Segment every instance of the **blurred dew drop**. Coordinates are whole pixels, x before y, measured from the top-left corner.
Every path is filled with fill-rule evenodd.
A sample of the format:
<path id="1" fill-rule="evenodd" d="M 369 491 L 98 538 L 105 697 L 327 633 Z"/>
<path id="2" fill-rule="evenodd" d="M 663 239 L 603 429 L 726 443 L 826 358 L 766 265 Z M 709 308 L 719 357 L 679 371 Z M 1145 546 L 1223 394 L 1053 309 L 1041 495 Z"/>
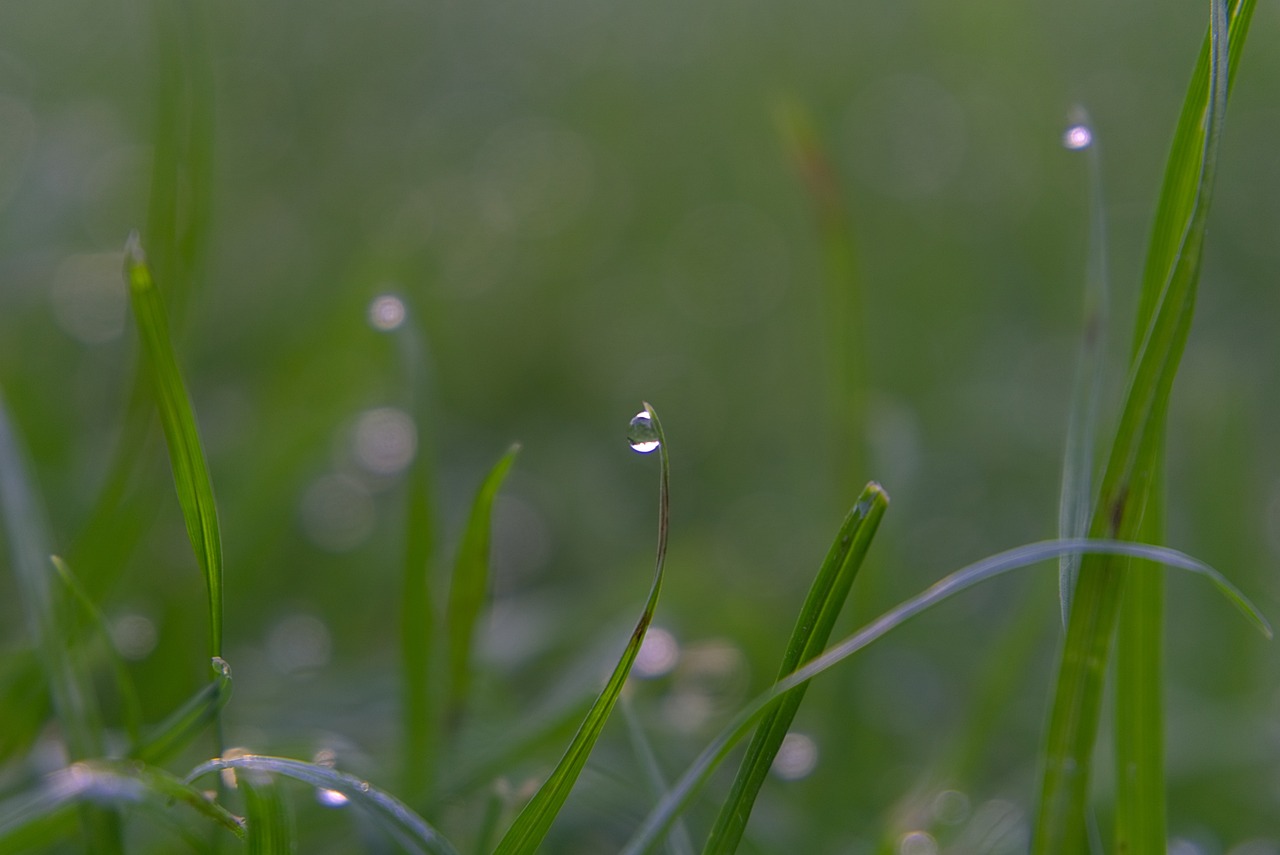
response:
<path id="1" fill-rule="evenodd" d="M 952 789 L 940 791 L 935 797 L 931 807 L 933 815 L 936 821 L 945 825 L 955 825 L 965 822 L 971 814 L 971 805 L 968 796 L 963 792 Z"/>
<path id="2" fill-rule="evenodd" d="M 817 766 L 819 754 L 816 742 L 810 737 L 802 733 L 790 732 L 785 736 L 772 765 L 770 771 L 778 778 L 789 781 L 799 780 L 809 776 Z"/>
<path id="3" fill-rule="evenodd" d="M 679 659 L 680 651 L 678 643 L 672 633 L 660 627 L 651 627 L 644 639 L 633 666 L 633 673 L 639 678 L 655 678 L 669 673 L 676 665 Z"/>
<path id="4" fill-rule="evenodd" d="M 346 806 L 349 802 L 348 797 L 337 790 L 320 788 L 316 792 L 316 799 L 322 805 L 332 808 L 340 808 Z"/>
<path id="5" fill-rule="evenodd" d="M 631 448 L 638 453 L 647 454 L 656 450 L 660 445 L 657 433 L 648 410 L 642 410 L 633 417 L 630 422 L 627 437 Z"/>
<path id="6" fill-rule="evenodd" d="M 356 423 L 353 440 L 355 457 L 360 466 L 370 474 L 378 476 L 394 476 L 406 469 L 414 458 L 417 448 L 417 434 L 415 424 L 409 415 L 396 408 L 384 407 L 369 410 L 361 414 Z"/>
<path id="7" fill-rule="evenodd" d="M 1089 147 L 1093 141 L 1093 135 L 1091 130 L 1086 124 L 1074 124 L 1064 132 L 1062 143 L 1064 147 L 1070 150 L 1081 150 Z"/>
<path id="8" fill-rule="evenodd" d="M 55 319 L 65 333 L 86 344 L 100 344 L 114 340 L 123 333 L 127 309 L 127 296 L 121 273 L 121 255 L 117 253 L 74 254 L 61 262 L 54 273 L 48 292 Z"/>
<path id="9" fill-rule="evenodd" d="M 267 641 L 268 657 L 277 670 L 285 674 L 295 674 L 324 667 L 330 660 L 332 645 L 329 629 L 325 623 L 313 615 L 296 614 L 281 618 L 270 630 Z"/>
<path id="10" fill-rule="evenodd" d="M 1169 843 L 1167 855 L 1204 855 L 1204 850 L 1191 841 L 1181 838 L 1173 838 Z"/>
<path id="11" fill-rule="evenodd" d="M 330 552 L 344 552 L 355 548 L 365 541 L 372 532 L 375 521 L 374 505 L 368 490 L 356 480 L 348 476 L 337 474 L 330 474 L 318 478 L 307 490 L 301 500 L 299 512 L 302 529 L 310 541 L 320 548 Z"/>
<path id="12" fill-rule="evenodd" d="M 371 326 L 377 330 L 387 332 L 398 329 L 403 323 L 406 317 L 406 308 L 401 299 L 391 294 L 377 296 L 371 303 L 368 310 L 368 319 Z"/>
<path id="13" fill-rule="evenodd" d="M 139 661 L 147 658 L 157 645 L 158 639 L 157 629 L 152 619 L 140 614 L 132 613 L 121 615 L 111 625 L 110 632 L 113 644 L 123 658 L 133 661 Z"/>
<path id="14" fill-rule="evenodd" d="M 937 855 L 939 848 L 936 839 L 928 833 L 923 831 L 910 831 L 901 836 L 898 842 L 897 851 L 899 855 Z"/>

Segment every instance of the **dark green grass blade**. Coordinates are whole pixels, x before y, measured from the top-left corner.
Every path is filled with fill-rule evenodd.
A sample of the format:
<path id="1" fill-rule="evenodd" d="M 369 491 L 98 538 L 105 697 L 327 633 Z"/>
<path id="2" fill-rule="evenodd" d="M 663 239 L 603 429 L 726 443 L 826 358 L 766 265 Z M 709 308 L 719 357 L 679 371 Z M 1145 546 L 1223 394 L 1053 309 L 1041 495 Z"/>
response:
<path id="1" fill-rule="evenodd" d="M 1093 473 L 1095 462 L 1097 425 L 1103 388 L 1105 347 L 1109 297 L 1106 249 L 1106 224 L 1098 140 L 1082 109 L 1073 118 L 1073 125 L 1089 129 L 1090 141 L 1084 150 L 1088 160 L 1090 227 L 1084 306 L 1084 320 L 1067 428 L 1059 509 L 1059 538 L 1084 537 L 1088 531 L 1093 497 Z M 1063 627 L 1067 624 L 1081 556 L 1069 555 L 1061 558 L 1059 583 Z"/>
<path id="2" fill-rule="evenodd" d="M 238 787 L 244 798 L 246 829 L 246 848 L 249 855 L 290 855 L 297 851 L 297 837 L 296 826 L 289 805 L 279 784 L 271 775 L 253 769 L 245 770 L 237 776 Z"/>
<path id="3" fill-rule="evenodd" d="M 214 680 L 202 688 L 163 722 L 146 733 L 130 750 L 129 756 L 148 763 L 159 763 L 173 756 L 189 744 L 212 723 L 216 720 L 221 709 L 230 698 L 232 686 L 230 669 L 226 662 L 216 658 L 213 662 Z"/>
<path id="4" fill-rule="evenodd" d="M 448 643 L 449 682 L 448 720 L 455 725 L 463 712 L 469 690 L 475 626 L 488 598 L 492 510 L 497 494 L 519 451 L 519 445 L 513 445 L 494 466 L 487 475 L 476 495 L 462 537 L 451 582 L 445 620 Z"/>
<path id="5" fill-rule="evenodd" d="M 665 437 L 657 414 L 647 402 L 643 408 L 649 415 L 658 444 L 660 472 L 658 541 L 653 582 L 642 614 L 620 659 L 605 686 L 586 716 L 565 753 L 548 779 L 517 817 L 497 847 L 496 855 L 529 855 L 537 850 L 577 779 L 621 692 L 651 621 L 661 591 L 669 525 L 669 457 Z"/>
<path id="6" fill-rule="evenodd" d="M 249 770 L 292 778 L 317 788 L 338 792 L 347 798 L 352 805 L 364 811 L 378 826 L 407 851 L 427 855 L 458 855 L 453 846 L 423 819 L 396 798 L 360 779 L 329 767 L 288 758 L 258 755 L 243 755 L 235 757 L 216 758 L 202 764 L 191 771 L 186 780 L 190 782 L 207 774 L 224 769 Z"/>
<path id="7" fill-rule="evenodd" d="M 131 235 L 125 249 L 125 276 L 154 391 L 155 398 L 168 447 L 176 490 L 189 537 L 205 578 L 209 607 L 211 656 L 221 656 L 223 601 L 223 563 L 220 529 L 208 466 L 190 402 L 170 336 L 168 319 L 136 233 Z"/>
<path id="8" fill-rule="evenodd" d="M 1245 596 L 1217 570 L 1181 552 L 1165 547 L 1097 539 L 1070 539 L 1034 543 L 996 554 L 952 573 L 917 596 L 900 604 L 816 657 L 746 705 L 701 754 L 646 819 L 622 851 L 626 855 L 650 851 L 677 815 L 681 813 L 738 741 L 744 737 L 753 722 L 790 691 L 856 653 L 920 613 L 961 592 L 992 578 L 1073 552 L 1129 556 L 1180 569 L 1206 577 L 1268 639 L 1273 633 L 1269 623 Z"/>
<path id="9" fill-rule="evenodd" d="M 158 814 L 168 814 L 177 803 L 187 805 L 198 814 L 241 837 L 245 832 L 239 820 L 223 808 L 205 797 L 204 793 L 160 769 L 131 761 L 82 761 L 47 777 L 40 786 L 0 805 L 0 851 L 11 852 L 31 851 L 24 842 L 32 838 L 43 839 L 47 821 L 70 806 L 85 803 L 108 805 L 136 805 Z"/>
<path id="10" fill-rule="evenodd" d="M 888 504 L 888 496 L 880 486 L 872 481 L 866 488 L 845 519 L 808 593 L 787 646 L 778 676 L 779 681 L 823 651 Z M 719 855 L 736 851 L 758 793 L 803 699 L 807 683 L 788 694 L 768 711 L 758 726 L 703 852 Z"/>
<path id="11" fill-rule="evenodd" d="M 1211 49 L 1201 101 L 1196 102 L 1198 73 L 1183 114 L 1203 115 L 1203 121 L 1180 122 L 1157 223 L 1165 216 L 1177 238 L 1153 240 L 1167 248 L 1168 254 L 1158 261 L 1159 292 L 1149 299 L 1145 288 L 1139 315 L 1151 318 L 1142 331 L 1123 410 L 1089 529 L 1091 536 L 1132 540 L 1139 533 L 1158 470 L 1168 398 L 1190 327 L 1227 93 L 1227 11 L 1225 3 L 1214 1 L 1209 44 Z M 1041 801 L 1032 849 L 1035 854 L 1084 852 L 1087 845 L 1087 806 L 1092 753 L 1097 732 L 1107 656 L 1119 606 L 1124 560 L 1115 556 L 1087 556 L 1082 562 L 1066 637 L 1044 750 Z M 1200 145 L 1185 139 L 1188 134 L 1201 138 Z M 1162 209 L 1175 209 L 1185 216 L 1169 215 Z"/>

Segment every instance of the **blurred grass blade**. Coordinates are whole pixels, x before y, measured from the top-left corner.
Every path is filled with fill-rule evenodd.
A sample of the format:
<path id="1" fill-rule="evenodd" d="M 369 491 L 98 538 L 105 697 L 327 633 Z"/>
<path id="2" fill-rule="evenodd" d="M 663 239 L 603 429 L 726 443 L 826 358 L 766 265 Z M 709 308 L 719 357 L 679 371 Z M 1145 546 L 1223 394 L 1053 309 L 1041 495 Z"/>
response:
<path id="1" fill-rule="evenodd" d="M 258 755 L 240 755 L 213 759 L 194 768 L 185 779 L 189 782 L 222 769 L 250 770 L 292 778 L 317 788 L 341 794 L 354 806 L 364 811 L 384 831 L 401 846 L 411 852 L 427 855 L 458 855 L 453 846 L 419 816 L 396 798 L 360 779 L 326 766 L 288 758 Z"/>
<path id="2" fill-rule="evenodd" d="M 175 803 L 185 804 L 201 815 L 240 837 L 245 833 L 239 820 L 223 808 L 207 798 L 204 793 L 160 769 L 130 761 L 91 760 L 76 763 L 47 777 L 38 788 L 0 804 L 0 852 L 26 851 L 18 846 L 23 834 L 70 805 L 87 802 L 108 805 L 135 804 L 156 813 L 167 814 Z"/>
<path id="3" fill-rule="evenodd" d="M 1093 472 L 1095 464 L 1097 424 L 1103 388 L 1106 335 L 1109 295 L 1106 250 L 1106 223 L 1098 139 L 1087 114 L 1078 107 L 1072 117 L 1072 132 L 1082 128 L 1089 135 L 1083 145 L 1069 144 L 1070 149 L 1083 149 L 1087 157 L 1090 220 L 1087 271 L 1084 293 L 1084 322 L 1068 419 L 1059 509 L 1059 538 L 1077 538 L 1087 535 L 1093 496 Z M 1063 628 L 1067 624 L 1081 556 L 1074 554 L 1065 556 L 1060 561 L 1059 586 Z"/>
<path id="4" fill-rule="evenodd" d="M 245 808 L 246 844 L 248 855 L 289 855 L 297 851 L 297 835 L 295 822 L 281 787 L 272 776 L 262 771 L 249 769 L 237 775 L 237 786 L 243 796 Z"/>
<path id="5" fill-rule="evenodd" d="M 888 504 L 888 496 L 878 483 L 870 482 L 846 517 L 821 566 L 799 614 L 779 670 L 778 679 L 783 679 L 801 665 L 822 653 Z M 803 699 L 807 683 L 788 694 L 768 711 L 757 727 L 727 799 L 723 805 L 703 852 L 724 855 L 736 851 L 757 796 Z"/>
<path id="6" fill-rule="evenodd" d="M 662 586 L 669 527 L 669 454 L 658 414 L 645 402 L 643 412 L 648 415 L 660 460 L 658 539 L 653 582 L 641 616 L 621 657 L 602 691 L 590 709 L 565 753 L 547 780 L 517 817 L 497 847 L 495 855 L 530 855 L 537 850 L 577 779 L 622 690 L 653 616 Z"/>
<path id="7" fill-rule="evenodd" d="M 620 707 L 627 727 L 632 749 L 644 770 L 646 779 L 653 793 L 654 798 L 660 798 L 669 786 L 652 745 L 626 693 L 620 699 Z M 668 855 L 692 855 L 694 849 L 691 837 L 682 820 L 677 818 L 667 840 Z"/>
<path id="8" fill-rule="evenodd" d="M 231 671 L 226 662 L 216 658 L 213 662 L 215 679 L 201 689 L 181 707 L 144 736 L 129 752 L 129 756 L 148 763 L 159 763 L 173 756 L 187 745 L 217 718 L 218 714 L 231 696 Z"/>
<path id="9" fill-rule="evenodd" d="M 176 490 L 190 540 L 205 577 L 209 607 L 211 656 L 221 657 L 223 601 L 223 563 L 220 529 L 208 466 L 190 402 L 170 336 L 167 316 L 138 238 L 135 232 L 130 237 L 125 248 L 125 275 L 138 328 L 153 384 L 155 398 L 168 447 Z"/>
<path id="10" fill-rule="evenodd" d="M 831 647 L 746 705 L 709 745 L 657 805 L 622 851 L 627 855 L 649 851 L 737 743 L 743 738 L 752 723 L 788 692 L 858 652 L 918 614 L 963 591 L 1008 572 L 1058 558 L 1071 552 L 1128 556 L 1188 571 L 1206 577 L 1267 639 L 1272 636 L 1271 626 L 1253 604 L 1217 570 L 1177 550 L 1165 547 L 1098 539 L 1071 539 L 1038 542 L 1007 550 L 955 571 L 915 597 L 904 602 Z"/>
<path id="11" fill-rule="evenodd" d="M 492 510 L 500 487 L 510 469 L 519 450 L 519 445 L 512 445 L 487 475 L 476 495 L 462 537 L 451 582 L 445 620 L 448 639 L 449 685 L 448 722 L 456 724 L 464 708 L 469 689 L 475 626 L 488 598 Z"/>
<path id="12" fill-rule="evenodd" d="M 1201 255 L 1226 104 L 1229 57 L 1226 0 L 1213 0 L 1204 88 L 1199 86 L 1201 67 L 1197 68 L 1183 114 L 1200 120 L 1180 121 L 1160 202 L 1153 244 L 1165 250 L 1150 257 L 1139 307 L 1140 332 L 1129 387 L 1089 530 L 1091 536 L 1132 540 L 1142 532 L 1142 522 L 1159 470 L 1168 398 L 1193 317 Z M 1115 556 L 1090 556 L 1082 561 L 1067 630 L 1044 749 L 1041 800 L 1032 846 L 1034 855 L 1082 852 L 1087 845 L 1087 809 L 1092 756 L 1099 720 L 1107 656 L 1121 597 L 1124 561 Z M 1142 799 L 1163 799 L 1162 781 L 1157 792 L 1145 794 Z M 1158 618 L 1140 631 L 1159 633 Z M 1136 608 L 1158 610 L 1159 603 L 1146 602 Z M 1159 849 L 1166 845 L 1161 831 Z"/>

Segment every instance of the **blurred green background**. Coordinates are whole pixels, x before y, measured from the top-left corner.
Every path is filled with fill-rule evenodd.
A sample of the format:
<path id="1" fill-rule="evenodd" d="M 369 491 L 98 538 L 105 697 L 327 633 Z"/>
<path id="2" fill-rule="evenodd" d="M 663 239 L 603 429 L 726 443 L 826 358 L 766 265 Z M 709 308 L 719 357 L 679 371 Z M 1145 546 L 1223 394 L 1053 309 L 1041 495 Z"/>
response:
<path id="1" fill-rule="evenodd" d="M 495 511 L 494 609 L 487 622 L 470 740 L 482 746 L 588 690 L 622 646 L 645 592 L 654 543 L 657 464 L 626 449 L 626 421 L 649 399 L 661 413 L 672 453 L 673 525 L 667 584 L 657 620 L 684 652 L 674 671 L 635 687 L 636 710 L 673 777 L 743 700 L 769 683 L 796 610 L 841 518 L 867 479 L 880 480 L 894 500 L 856 588 L 842 634 L 970 560 L 1055 533 L 1060 459 L 1079 330 L 1088 233 L 1086 159 L 1060 145 L 1073 105 L 1089 110 L 1102 148 L 1114 298 L 1108 416 L 1118 401 L 1146 235 L 1171 130 L 1208 20 L 1204 2 L 686 2 L 610 3 L 588 0 L 221 4 L 6 0 L 0 7 L 0 384 L 32 454 L 59 548 L 102 599 L 154 721 L 206 679 L 204 595 L 154 430 L 119 511 L 94 529 L 90 519 L 124 427 L 136 349 L 119 268 L 129 230 L 149 241 L 148 198 L 156 141 L 193 121 L 211 156 L 207 231 L 190 281 L 165 282 L 222 512 L 227 562 L 227 653 L 237 685 L 225 718 L 230 742 L 297 757 L 334 746 L 342 765 L 394 789 L 397 761 L 396 631 L 406 464 L 414 450 L 434 461 L 441 569 L 482 475 L 513 440 L 524 447 Z M 795 725 L 818 747 L 812 773 L 765 787 L 746 851 L 869 852 L 884 842 L 908 853 L 926 830 L 951 851 L 1019 851 L 1034 798 L 1036 754 L 1060 632 L 1053 567 L 992 583 L 918 620 L 815 684 Z M 1280 335 L 1275 273 L 1280 255 L 1280 6 L 1261 4 L 1233 95 L 1197 318 L 1170 413 L 1170 543 L 1225 570 L 1274 622 L 1280 615 Z M 1280 656 L 1202 582 L 1174 576 L 1168 596 L 1170 830 L 1184 853 L 1280 853 Z M 639 821 L 650 799 L 620 726 L 611 729 L 548 845 L 551 852 L 613 852 Z M 818 185 L 843 203 L 857 276 L 834 280 L 805 150 L 830 166 Z M 384 293 L 404 299 L 410 319 L 390 334 L 370 326 L 370 303 Z M 24 643 L 14 581 L 0 574 L 2 644 Z M 433 814 L 463 841 L 474 824 L 472 793 Z M 516 788 L 558 756 L 551 742 L 506 771 Z M 422 350 L 414 401 L 401 352 L 417 330 Z M 313 829 L 345 828 L 335 811 L 299 806 Z M 181 88 L 179 116 L 157 117 L 166 84 Z M 201 187 L 181 187 L 181 222 L 201 209 Z M 696 836 L 714 814 L 715 791 L 688 817 Z M 306 851 L 348 851 L 325 830 Z M 413 439 L 403 415 L 427 412 Z"/>

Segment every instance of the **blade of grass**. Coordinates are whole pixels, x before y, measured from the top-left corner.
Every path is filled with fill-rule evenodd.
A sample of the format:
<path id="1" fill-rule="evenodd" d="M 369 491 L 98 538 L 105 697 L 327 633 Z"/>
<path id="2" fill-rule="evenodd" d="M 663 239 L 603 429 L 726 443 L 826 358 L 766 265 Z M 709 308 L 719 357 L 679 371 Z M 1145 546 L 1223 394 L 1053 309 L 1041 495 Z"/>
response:
<path id="1" fill-rule="evenodd" d="M 472 650 L 476 624 L 488 597 L 492 510 L 500 487 L 510 469 L 519 450 L 519 445 L 513 445 L 490 470 L 475 497 L 459 548 L 450 587 L 445 622 L 448 642 L 449 688 L 447 721 L 450 727 L 455 727 L 462 716 L 470 686 Z"/>
<path id="2" fill-rule="evenodd" d="M 163 429 L 168 447 L 176 491 L 190 540 L 205 578 L 209 609 L 211 657 L 221 657 L 223 601 L 223 563 L 220 528 L 207 462 L 190 402 L 170 336 L 168 319 L 138 237 L 134 232 L 125 245 L 125 275 Z"/>
<path id="3" fill-rule="evenodd" d="M 779 669 L 778 680 L 782 679 L 823 651 L 888 504 L 888 496 L 878 483 L 870 482 L 846 517 L 821 566 L 799 614 Z M 807 684 L 799 687 L 773 706 L 760 722 L 744 757 L 727 799 L 723 805 L 703 851 L 723 855 L 736 851 L 756 798 L 804 697 Z"/>
<path id="4" fill-rule="evenodd" d="M 495 855 L 531 855 L 541 843 L 578 777 L 622 690 L 651 621 L 661 591 L 669 526 L 669 453 L 659 418 L 653 407 L 646 402 L 643 407 L 652 431 L 646 431 L 656 442 L 660 460 L 658 539 L 653 582 L 643 611 L 619 662 L 580 726 L 568 748 L 548 779 L 516 818 L 495 850 Z"/>
<path id="5" fill-rule="evenodd" d="M 216 679 L 203 687 L 178 709 L 142 737 L 130 750 L 129 756 L 147 763 L 159 763 L 171 757 L 189 744 L 207 727 L 216 720 L 220 711 L 230 698 L 232 685 L 230 668 L 224 660 L 215 657 L 212 664 Z"/>
<path id="6" fill-rule="evenodd" d="M 237 776 L 237 785 L 244 797 L 246 828 L 246 849 L 250 855 L 289 855 L 297 851 L 297 837 L 296 826 L 287 801 L 279 784 L 270 774 L 249 768 Z"/>
<path id="7" fill-rule="evenodd" d="M 672 822 L 685 808 L 737 742 L 743 738 L 753 722 L 789 692 L 861 650 L 920 613 L 976 585 L 1009 572 L 1061 557 L 1071 552 L 1131 556 L 1204 576 L 1266 637 L 1272 638 L 1271 626 L 1251 602 L 1216 569 L 1172 548 L 1098 539 L 1066 539 L 1029 544 L 1002 552 L 955 571 L 912 599 L 907 600 L 834 645 L 747 704 L 695 760 L 671 790 L 667 792 L 623 849 L 624 855 L 636 855 L 650 850 Z"/>
<path id="8" fill-rule="evenodd" d="M 1213 0 L 1204 99 L 1195 104 L 1195 84 L 1186 110 L 1204 117 L 1202 122 L 1180 123 L 1179 132 L 1203 137 L 1201 145 L 1177 140 L 1174 151 L 1190 155 L 1173 169 L 1160 205 L 1175 206 L 1188 199 L 1184 218 L 1172 217 L 1169 221 L 1177 232 L 1158 275 L 1159 291 L 1152 297 L 1143 296 L 1140 311 L 1150 318 L 1142 332 L 1122 413 L 1089 529 L 1091 536 L 1131 540 L 1142 531 L 1142 521 L 1157 475 L 1168 398 L 1189 331 L 1226 101 L 1228 63 L 1226 2 Z M 1087 556 L 1082 561 L 1064 646 L 1043 755 L 1042 797 L 1031 851 L 1037 854 L 1084 851 L 1087 844 L 1087 807 L 1093 745 L 1096 738 L 1107 655 L 1121 597 L 1123 561 L 1113 556 Z"/>
<path id="9" fill-rule="evenodd" d="M 429 824 L 396 798 L 360 779 L 330 767 L 288 758 L 246 754 L 233 757 L 215 758 L 199 765 L 186 776 L 187 782 L 224 769 L 249 770 L 292 778 L 319 789 L 334 791 L 346 797 L 351 804 L 361 809 L 399 844 L 412 852 L 428 855 L 458 855 L 454 847 Z"/>
<path id="10" fill-rule="evenodd" d="M 669 786 L 656 754 L 632 705 L 625 691 L 620 699 L 620 705 L 627 728 L 633 752 L 643 768 L 646 780 L 655 798 L 660 798 Z M 669 855 L 692 855 L 694 849 L 691 836 L 681 819 L 677 819 L 667 841 Z"/>

